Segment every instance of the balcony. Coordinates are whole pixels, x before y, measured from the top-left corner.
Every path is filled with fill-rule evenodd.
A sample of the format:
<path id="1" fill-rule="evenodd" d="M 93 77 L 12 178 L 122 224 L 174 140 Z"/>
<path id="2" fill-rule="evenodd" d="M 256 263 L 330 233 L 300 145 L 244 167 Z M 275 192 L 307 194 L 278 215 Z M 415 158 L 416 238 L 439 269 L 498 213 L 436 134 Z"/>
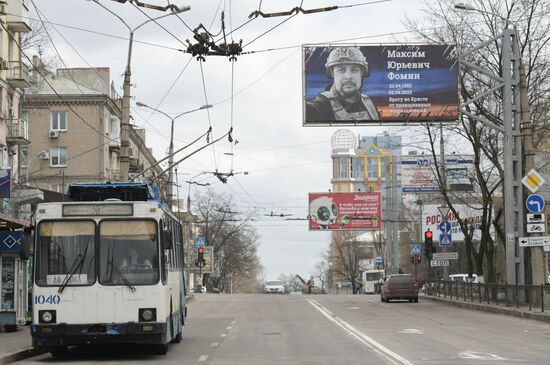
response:
<path id="1" fill-rule="evenodd" d="M 8 129 L 7 139 L 7 143 L 13 145 L 26 145 L 30 143 L 28 136 L 28 122 L 23 119 L 7 119 L 6 121 Z"/>
<path id="2" fill-rule="evenodd" d="M 8 1 L 4 6 L 4 10 L 7 15 L 7 25 L 9 30 L 15 32 L 30 32 L 31 30 L 29 16 L 29 0 L 23 0 L 19 1 Z"/>
<path id="3" fill-rule="evenodd" d="M 7 80 L 10 86 L 14 88 L 27 88 L 31 86 L 29 82 L 29 70 L 27 65 L 20 61 L 10 61 L 8 65 L 8 71 Z"/>

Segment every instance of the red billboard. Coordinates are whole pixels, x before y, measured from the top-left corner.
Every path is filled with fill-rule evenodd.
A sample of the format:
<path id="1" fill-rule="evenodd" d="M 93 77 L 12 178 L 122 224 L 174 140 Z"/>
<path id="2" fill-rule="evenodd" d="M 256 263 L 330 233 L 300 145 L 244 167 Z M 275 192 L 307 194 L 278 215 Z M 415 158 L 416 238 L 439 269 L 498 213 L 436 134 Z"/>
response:
<path id="1" fill-rule="evenodd" d="M 309 193 L 309 230 L 362 230 L 381 229 L 382 225 L 381 218 L 381 196 L 380 192 L 347 192 L 343 193 Z"/>

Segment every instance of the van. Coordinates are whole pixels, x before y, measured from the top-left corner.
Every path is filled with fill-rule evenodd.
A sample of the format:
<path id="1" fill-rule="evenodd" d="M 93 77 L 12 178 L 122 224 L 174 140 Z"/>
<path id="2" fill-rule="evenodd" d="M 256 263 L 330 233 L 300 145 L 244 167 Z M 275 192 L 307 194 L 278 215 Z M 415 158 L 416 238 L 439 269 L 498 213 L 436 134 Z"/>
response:
<path id="1" fill-rule="evenodd" d="M 472 274 L 472 278 L 470 281 L 470 277 L 469 279 L 468 274 L 452 274 L 454 275 L 449 275 L 449 281 L 456 282 L 467 282 L 478 283 L 478 279 L 477 274 Z"/>

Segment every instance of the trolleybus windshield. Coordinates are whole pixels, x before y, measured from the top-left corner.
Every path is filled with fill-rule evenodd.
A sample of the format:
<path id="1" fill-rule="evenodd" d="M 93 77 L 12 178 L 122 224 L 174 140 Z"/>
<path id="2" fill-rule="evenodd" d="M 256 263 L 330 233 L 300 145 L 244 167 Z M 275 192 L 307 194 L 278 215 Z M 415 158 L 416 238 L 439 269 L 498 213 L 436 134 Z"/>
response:
<path id="1" fill-rule="evenodd" d="M 94 258 L 95 248 L 95 223 L 91 221 L 45 221 L 40 223 L 38 227 L 37 250 L 35 255 L 36 265 L 36 284 L 40 286 L 92 285 L 95 281 L 95 262 Z"/>
<path id="2" fill-rule="evenodd" d="M 99 255 L 100 259 L 99 268 L 99 283 L 105 285 L 128 285 L 131 289 L 133 285 L 150 285 L 158 283 L 159 278 L 157 224 L 152 220 L 102 220 L 99 225 Z"/>

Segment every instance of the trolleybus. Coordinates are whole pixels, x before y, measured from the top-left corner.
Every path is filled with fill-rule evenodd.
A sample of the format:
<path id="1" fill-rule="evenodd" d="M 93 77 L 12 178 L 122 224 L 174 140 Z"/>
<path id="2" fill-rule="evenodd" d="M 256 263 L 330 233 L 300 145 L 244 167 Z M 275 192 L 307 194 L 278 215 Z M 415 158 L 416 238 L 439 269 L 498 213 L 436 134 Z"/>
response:
<path id="1" fill-rule="evenodd" d="M 181 224 L 168 207 L 157 199 L 147 184 L 78 184 L 69 186 L 69 195 L 74 201 L 38 204 L 36 212 L 33 295 L 33 321 L 31 332 L 34 347 L 48 349 L 55 356 L 64 356 L 71 345 L 117 343 L 148 344 L 156 354 L 166 354 L 169 342 L 180 343 L 186 315 L 182 230 Z"/>

